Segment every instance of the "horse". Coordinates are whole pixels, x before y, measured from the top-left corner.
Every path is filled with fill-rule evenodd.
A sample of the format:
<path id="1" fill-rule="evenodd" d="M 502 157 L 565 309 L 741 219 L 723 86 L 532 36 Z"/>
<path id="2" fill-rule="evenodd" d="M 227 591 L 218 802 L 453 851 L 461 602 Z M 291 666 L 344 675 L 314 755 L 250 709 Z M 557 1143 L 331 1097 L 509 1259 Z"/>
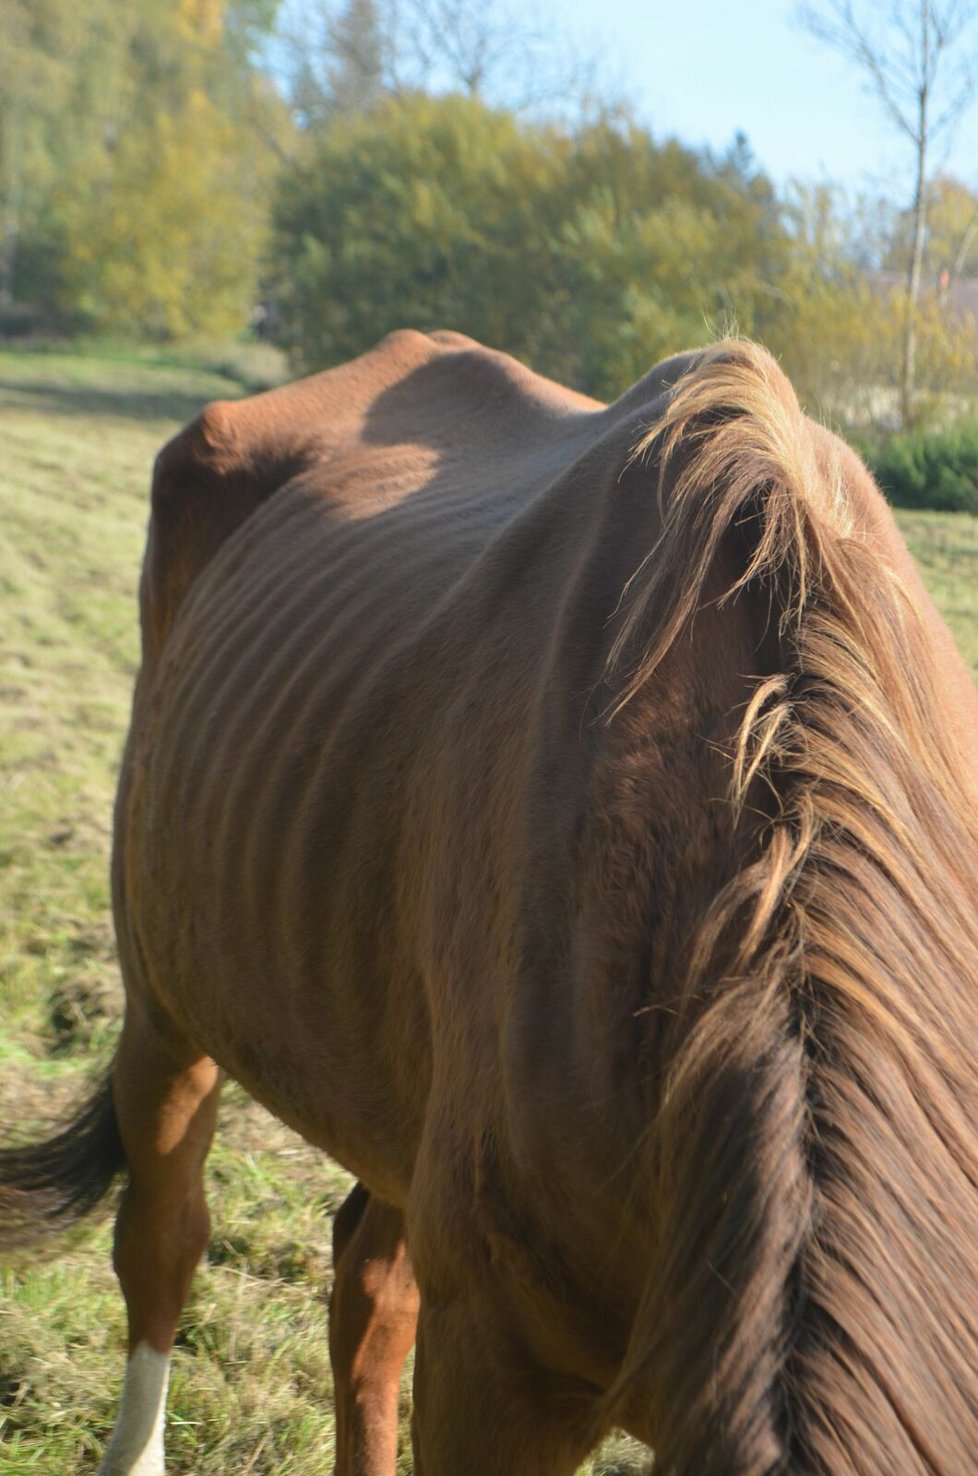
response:
<path id="1" fill-rule="evenodd" d="M 784 373 L 761 347 L 733 339 L 665 360 L 609 407 L 558 386 L 457 334 L 399 332 L 356 361 L 241 402 L 211 404 L 159 454 L 140 595 L 143 650 L 115 809 L 112 900 L 127 1009 L 113 1065 L 82 1111 L 43 1143 L 7 1147 L 0 1158 L 0 1215 L 7 1244 L 59 1230 L 93 1210 L 124 1170 L 113 1252 L 130 1328 L 124 1389 L 102 1476 L 160 1476 L 170 1347 L 210 1222 L 200 1179 L 226 1074 L 357 1178 L 335 1221 L 329 1347 L 335 1376 L 337 1476 L 393 1476 L 399 1373 L 416 1339 L 412 1444 L 418 1476 L 568 1476 L 612 1427 L 645 1441 L 668 1476 L 963 1476 L 978 1453 L 978 804 L 978 702 L 969 674 L 925 591 L 882 495 L 855 453 L 804 414 Z"/>

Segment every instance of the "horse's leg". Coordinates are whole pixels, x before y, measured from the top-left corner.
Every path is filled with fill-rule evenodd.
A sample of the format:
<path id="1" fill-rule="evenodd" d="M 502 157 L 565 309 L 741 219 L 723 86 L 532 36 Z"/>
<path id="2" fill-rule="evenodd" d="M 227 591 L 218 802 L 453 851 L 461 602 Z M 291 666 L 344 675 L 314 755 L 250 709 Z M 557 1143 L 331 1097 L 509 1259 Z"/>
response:
<path id="1" fill-rule="evenodd" d="M 221 1078 L 215 1063 L 187 1043 L 148 1025 L 130 1006 L 114 1069 L 113 1088 L 116 1116 L 129 1174 L 116 1221 L 114 1263 L 127 1307 L 129 1354 L 121 1408 L 98 1476 L 162 1476 L 165 1401 L 172 1344 L 195 1267 L 208 1241 L 209 1219 L 203 1193 L 202 1170 L 212 1136 Z"/>
<path id="2" fill-rule="evenodd" d="M 330 1352 L 334 1375 L 336 1426 L 336 1476 L 394 1476 L 397 1447 L 399 1381 L 404 1362 L 414 1340 L 419 1299 L 405 1242 L 403 1215 L 373 1198 L 361 1184 L 356 1185 L 334 1220 L 333 1242 L 335 1282 L 330 1304 Z"/>
<path id="3" fill-rule="evenodd" d="M 573 1387 L 534 1365 L 516 1342 L 498 1332 L 498 1318 L 492 1305 L 474 1297 L 463 1301 L 422 1303 L 415 1365 L 413 1435 L 415 1476 L 549 1476 L 572 1476 L 605 1431 L 593 1421 L 596 1406 L 583 1387 Z"/>

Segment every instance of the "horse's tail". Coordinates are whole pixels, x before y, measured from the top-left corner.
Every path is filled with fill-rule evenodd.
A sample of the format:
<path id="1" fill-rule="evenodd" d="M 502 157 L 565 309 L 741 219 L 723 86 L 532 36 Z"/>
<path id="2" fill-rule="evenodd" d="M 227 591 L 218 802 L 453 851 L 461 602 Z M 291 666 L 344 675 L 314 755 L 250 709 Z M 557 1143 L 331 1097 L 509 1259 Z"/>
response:
<path id="1" fill-rule="evenodd" d="M 0 1249 L 11 1250 L 29 1246 L 67 1229 L 84 1219 L 104 1200 L 125 1162 L 113 1101 L 111 1077 L 106 1077 L 71 1120 L 44 1141 L 0 1148 Z"/>
<path id="2" fill-rule="evenodd" d="M 743 836 L 734 875 L 690 922 L 655 1028 L 655 1115 L 647 1142 L 654 1222 L 650 1273 L 610 1412 L 626 1424 L 638 1401 L 664 1471 L 680 1476 L 759 1476 L 809 1472 L 954 1476 L 973 1469 L 978 1442 L 978 1066 L 978 920 L 973 907 L 978 835 L 930 639 L 863 504 L 879 495 L 856 463 L 840 475 L 827 439 L 805 420 L 784 377 L 763 351 L 736 342 L 707 353 L 683 380 L 640 453 L 658 466 L 664 532 L 636 579 L 611 675 L 626 706 L 693 623 L 697 609 L 723 589 L 748 602 L 765 640 L 754 691 L 728 755 L 731 821 Z"/>

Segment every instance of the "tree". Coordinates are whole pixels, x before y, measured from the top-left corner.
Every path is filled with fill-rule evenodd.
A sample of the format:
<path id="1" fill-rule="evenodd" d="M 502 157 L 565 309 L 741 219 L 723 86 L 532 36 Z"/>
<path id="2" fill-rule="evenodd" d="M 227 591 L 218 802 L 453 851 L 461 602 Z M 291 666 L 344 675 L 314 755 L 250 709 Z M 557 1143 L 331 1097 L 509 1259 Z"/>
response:
<path id="1" fill-rule="evenodd" d="M 909 220 L 884 214 L 886 232 L 879 236 L 878 208 L 862 200 L 853 205 L 839 187 L 795 185 L 781 203 L 791 242 L 782 272 L 771 282 L 776 310 L 765 317 L 761 336 L 783 364 L 801 398 L 814 414 L 845 424 L 871 438 L 892 432 L 897 424 L 907 297 L 887 287 L 887 250 L 904 235 L 909 241 Z M 944 248 L 935 230 L 945 218 L 939 191 L 928 234 L 930 286 L 923 290 L 917 307 L 917 421 L 947 419 L 949 407 L 958 412 L 978 388 L 978 344 L 972 320 L 948 310 L 937 289 Z M 960 209 L 949 214 L 944 242 L 957 241 Z M 960 205 L 956 189 L 948 200 Z"/>
<path id="2" fill-rule="evenodd" d="M 113 154 L 112 167 L 89 200 L 64 201 L 64 218 L 71 226 L 64 273 L 67 293 L 81 316 L 102 331 L 168 341 L 198 335 L 226 336 L 243 330 L 254 306 L 264 232 L 261 197 L 253 190 L 242 134 L 202 90 L 194 88 L 173 108 L 151 112 L 127 130 Z"/>
<path id="3" fill-rule="evenodd" d="M 323 131 L 334 118 L 373 108 L 389 90 L 388 38 L 375 0 L 350 0 L 339 10 L 330 0 L 305 0 L 297 21 L 287 20 L 282 37 L 286 51 L 286 80 L 290 103 L 303 130 L 314 135 Z"/>
<path id="4" fill-rule="evenodd" d="M 573 130 L 525 121 L 470 97 L 417 95 L 391 99 L 371 112 L 338 119 L 318 141 L 303 169 L 283 177 L 277 207 L 271 306 L 276 335 L 301 369 L 320 367 L 356 355 L 394 327 L 455 328 L 518 357 L 544 373 L 605 398 L 618 394 L 666 353 L 709 340 L 713 328 L 735 318 L 746 331 L 758 331 L 769 300 L 764 282 L 781 268 L 786 241 L 771 185 L 741 156 L 714 160 L 671 142 L 659 147 L 645 130 L 620 116 Z"/>
<path id="5" fill-rule="evenodd" d="M 777 309 L 768 322 L 765 342 L 782 362 L 801 400 L 813 413 L 850 425 L 869 426 L 884 416 L 891 419 L 896 382 L 893 377 L 900 354 L 900 319 L 882 293 L 873 290 L 863 257 L 859 217 L 852 214 L 841 191 L 830 186 L 795 184 L 782 203 L 792 240 L 785 267 L 777 282 Z"/>
<path id="6" fill-rule="evenodd" d="M 0 309 L 15 301 L 52 326 L 169 336 L 238 330 L 247 324 L 254 305 L 270 192 L 271 151 L 256 145 L 256 127 L 285 112 L 253 61 L 259 35 L 274 20 L 275 0 L 143 0 L 121 8 L 111 0 L 0 0 L 0 23 L 9 46 L 0 49 Z"/>
<path id="7" fill-rule="evenodd" d="M 928 194 L 928 207 L 922 270 L 923 279 L 945 292 L 960 277 L 978 275 L 978 195 L 961 181 L 947 174 L 932 180 Z M 911 211 L 900 212 L 895 219 L 883 264 L 891 269 L 907 260 L 913 236 L 914 223 Z"/>
<path id="8" fill-rule="evenodd" d="M 267 206 L 271 157 L 258 149 L 244 116 L 249 82 L 241 51 L 226 46 L 228 0 L 146 0 L 137 8 L 120 83 L 119 121 L 108 146 L 84 173 L 62 180 L 57 191 L 58 217 L 63 231 L 62 302 L 77 319 L 99 330 L 161 339 L 234 332 L 246 327 L 255 299 Z"/>
<path id="9" fill-rule="evenodd" d="M 563 92 L 578 91 L 578 64 L 551 25 L 529 19 L 527 9 L 511 0 L 387 0 L 396 86 L 402 88 L 457 91 L 521 112 L 553 100 Z"/>
<path id="10" fill-rule="evenodd" d="M 978 52 L 962 45 L 978 16 L 977 0 L 893 0 L 885 7 L 875 7 L 870 0 L 811 0 L 800 7 L 800 21 L 814 36 L 834 48 L 861 69 L 890 121 L 912 146 L 914 154 L 914 188 L 911 206 L 912 238 L 906 269 L 906 303 L 900 395 L 902 424 L 908 428 L 913 421 L 918 329 L 918 315 L 928 204 L 928 168 L 935 144 L 949 136 L 973 100 L 978 79 Z"/>
<path id="11" fill-rule="evenodd" d="M 383 97 L 456 92 L 523 114 L 547 108 L 551 114 L 570 109 L 580 116 L 594 101 L 599 60 L 593 56 L 585 61 L 554 26 L 531 20 L 515 0 L 294 0 L 285 6 L 280 31 L 287 93 L 303 130 L 319 134 L 336 115 L 367 110 Z"/>
<path id="12" fill-rule="evenodd" d="M 384 43 L 380 28 L 375 0 L 348 0 L 346 7 L 337 17 L 333 30 L 335 58 L 330 81 L 334 106 L 341 112 L 372 106 L 382 95 L 384 63 Z"/>
<path id="13" fill-rule="evenodd" d="M 128 16 L 114 17 L 110 0 L 95 0 L 80 9 L 69 0 L 0 0 L 0 33 L 4 38 L 0 53 L 0 312 L 8 313 L 25 279 L 37 295 L 49 294 L 56 274 L 59 228 L 53 219 L 52 201 L 62 181 L 87 170 L 93 156 L 104 154 L 114 123 L 120 73 L 131 28 Z"/>

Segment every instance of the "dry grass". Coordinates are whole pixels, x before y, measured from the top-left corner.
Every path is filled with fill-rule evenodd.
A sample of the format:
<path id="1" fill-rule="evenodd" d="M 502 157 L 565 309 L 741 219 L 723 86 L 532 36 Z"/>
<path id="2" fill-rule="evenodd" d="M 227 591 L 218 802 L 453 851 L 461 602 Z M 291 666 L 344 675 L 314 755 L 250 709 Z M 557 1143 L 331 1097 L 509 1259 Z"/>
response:
<path id="1" fill-rule="evenodd" d="M 79 1089 L 94 1063 L 107 1061 L 118 1020 L 120 991 L 108 919 L 107 861 L 112 794 L 137 654 L 134 603 L 151 460 L 161 442 L 206 399 L 236 392 L 226 379 L 190 369 L 57 356 L 0 354 L 0 426 L 5 454 L 0 503 L 0 926 L 0 1112 L 7 1124 L 43 1117 Z M 311 1476 L 329 1467 L 333 1435 L 325 1311 L 331 1273 L 328 1221 L 347 1189 L 347 1176 L 231 1089 L 208 1170 L 215 1234 L 183 1321 L 174 1369 L 169 1444 L 172 1476 Z M 123 1357 L 123 1312 L 109 1264 L 109 1228 L 105 1224 L 65 1245 L 60 1259 L 8 1268 L 0 1281 L 0 1476 L 94 1471 L 113 1416 Z M 978 520 L 916 513 L 901 520 L 972 667 L 978 672 Z M 590 1466 L 595 1476 L 636 1476 L 648 1458 L 630 1441 L 610 1441 Z M 411 1470 L 405 1423 L 400 1469 Z"/>

